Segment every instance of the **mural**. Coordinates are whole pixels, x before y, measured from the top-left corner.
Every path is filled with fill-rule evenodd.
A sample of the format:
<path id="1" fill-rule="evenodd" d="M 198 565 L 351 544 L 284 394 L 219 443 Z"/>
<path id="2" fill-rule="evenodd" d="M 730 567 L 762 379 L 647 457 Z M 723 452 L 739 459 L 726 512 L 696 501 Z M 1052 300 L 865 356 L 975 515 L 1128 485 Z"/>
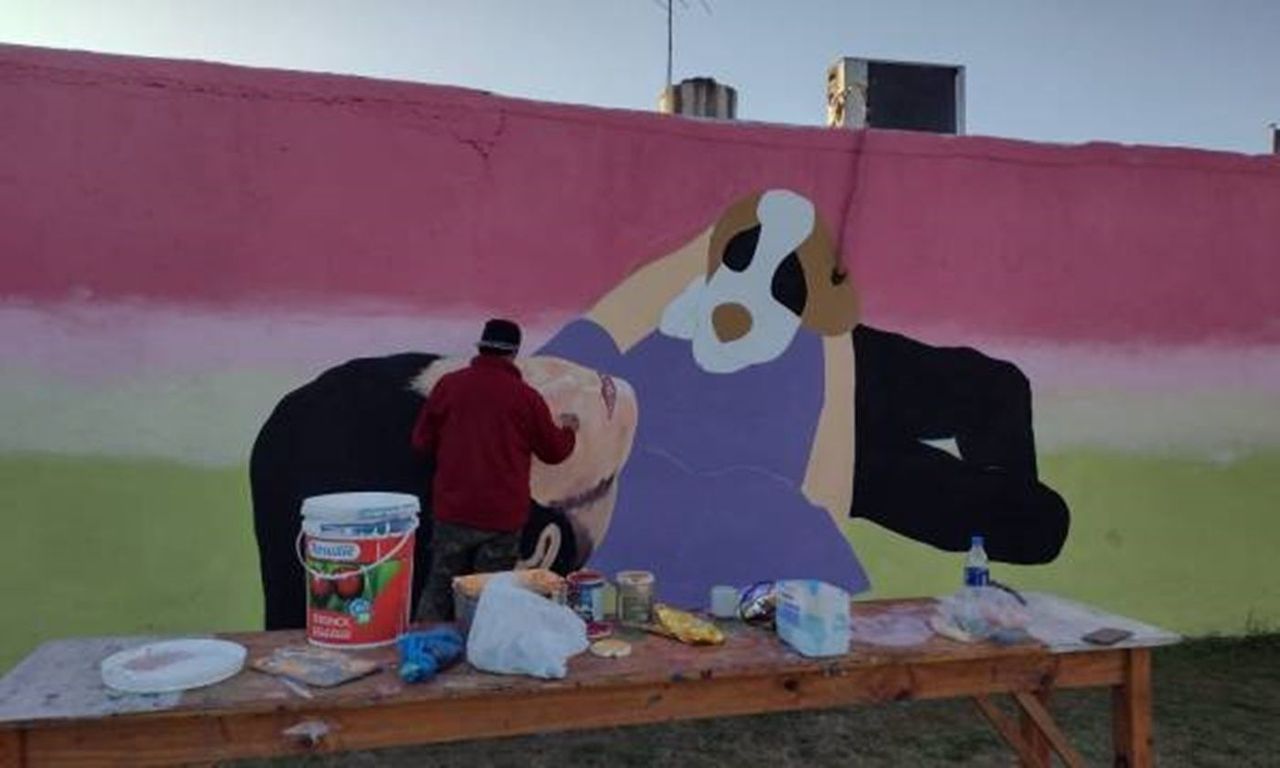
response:
<path id="1" fill-rule="evenodd" d="M 536 462 L 522 563 L 567 572 L 588 564 L 607 573 L 643 567 L 661 575 L 664 599 L 696 607 L 714 585 L 797 577 L 819 578 L 862 593 L 871 581 L 839 525 L 848 515 L 863 517 L 925 544 L 952 551 L 965 550 L 972 534 L 983 534 L 994 559 L 1020 563 L 1047 563 L 1057 555 L 1067 535 L 1069 513 L 1061 497 L 1037 479 L 1029 386 L 1018 368 L 968 349 L 939 349 L 858 323 L 857 295 L 813 202 L 791 190 L 771 189 L 733 202 L 715 222 L 681 248 L 642 267 L 521 363 L 524 375 L 558 411 L 583 414 L 582 439 L 570 461 L 551 468 Z M 268 627 L 302 626 L 302 574 L 292 555 L 298 507 L 305 496 L 340 489 L 389 489 L 419 494 L 426 511 L 431 499 L 421 479 L 433 469 L 414 457 L 406 437 L 416 394 L 424 397 L 437 379 L 463 361 L 404 356 L 347 364 L 289 395 L 264 426 L 250 460 Z M 425 525 L 419 535 L 417 589 L 428 567 Z M 929 440 L 953 440 L 954 456 Z"/>
<path id="2" fill-rule="evenodd" d="M 533 480 L 526 562 L 655 568 L 662 592 L 701 603 L 695 580 L 816 571 L 871 598 L 939 594 L 956 589 L 966 536 L 986 533 L 1001 581 L 1076 598 L 1190 634 L 1280 626 L 1280 481 L 1280 158 L 1168 148 L 1084 145 L 675 119 L 664 115 L 548 104 L 430 85 L 0 45 L 0 521 L 6 546 L 0 579 L 19 600 L 0 638 L 0 671 L 53 637 L 255 629 L 267 613 L 289 625 L 291 553 L 267 557 L 286 574 L 262 573 L 259 546 L 274 547 L 304 494 L 374 486 L 425 494 L 430 470 L 405 449 L 416 410 L 436 374 L 466 359 L 484 319 L 498 309 L 524 322 L 528 377 L 598 420 L 589 462 Z"/>

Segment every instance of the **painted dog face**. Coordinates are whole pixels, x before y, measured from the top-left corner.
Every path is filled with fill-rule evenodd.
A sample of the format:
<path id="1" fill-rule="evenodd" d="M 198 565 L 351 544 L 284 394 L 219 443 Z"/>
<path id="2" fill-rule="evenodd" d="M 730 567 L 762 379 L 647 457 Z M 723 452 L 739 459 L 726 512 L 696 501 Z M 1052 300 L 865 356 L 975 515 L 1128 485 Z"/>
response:
<path id="1" fill-rule="evenodd" d="M 556 357 L 536 356 L 516 359 L 524 380 L 545 398 L 553 414 L 575 413 L 581 421 L 573 454 L 559 465 L 547 465 L 534 458 L 531 475 L 531 498 L 542 506 L 561 512 L 574 532 L 577 564 L 582 564 L 602 541 L 610 523 L 617 497 L 617 478 L 631 451 L 638 415 L 636 396 L 629 383 Z M 560 529 L 552 525 L 540 531 L 532 554 L 519 567 L 552 567 L 564 544 Z M 442 375 L 466 366 L 467 361 L 459 358 L 437 360 L 414 383 L 414 388 L 426 397 Z"/>
<path id="2" fill-rule="evenodd" d="M 707 271 L 693 280 L 663 311 L 659 329 L 668 336 L 690 340 L 695 361 L 710 373 L 729 373 L 780 357 L 802 325 L 827 336 L 848 333 L 856 322 L 857 308 L 856 295 L 836 256 L 832 239 L 818 217 L 811 201 L 789 190 L 771 190 L 744 198 L 730 206 L 714 224 L 707 256 Z"/>

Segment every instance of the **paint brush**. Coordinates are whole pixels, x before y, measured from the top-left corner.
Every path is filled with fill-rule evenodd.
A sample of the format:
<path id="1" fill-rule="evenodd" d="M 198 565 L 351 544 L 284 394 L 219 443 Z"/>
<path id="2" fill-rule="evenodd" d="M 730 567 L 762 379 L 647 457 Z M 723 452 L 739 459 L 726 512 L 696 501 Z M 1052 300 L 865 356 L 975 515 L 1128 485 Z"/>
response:
<path id="1" fill-rule="evenodd" d="M 305 686 L 286 676 L 277 676 L 278 680 L 297 695 L 303 698 L 310 699 L 315 697 Z"/>

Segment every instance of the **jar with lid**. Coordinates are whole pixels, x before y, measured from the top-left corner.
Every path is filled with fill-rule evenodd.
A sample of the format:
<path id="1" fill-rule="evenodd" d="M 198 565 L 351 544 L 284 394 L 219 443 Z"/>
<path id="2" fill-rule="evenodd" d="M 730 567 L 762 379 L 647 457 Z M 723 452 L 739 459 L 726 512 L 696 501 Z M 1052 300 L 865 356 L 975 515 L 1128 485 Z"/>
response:
<path id="1" fill-rule="evenodd" d="M 652 618 L 655 577 L 650 571 L 621 571 L 616 576 L 618 592 L 618 616 L 620 621 L 627 624 L 651 624 Z"/>

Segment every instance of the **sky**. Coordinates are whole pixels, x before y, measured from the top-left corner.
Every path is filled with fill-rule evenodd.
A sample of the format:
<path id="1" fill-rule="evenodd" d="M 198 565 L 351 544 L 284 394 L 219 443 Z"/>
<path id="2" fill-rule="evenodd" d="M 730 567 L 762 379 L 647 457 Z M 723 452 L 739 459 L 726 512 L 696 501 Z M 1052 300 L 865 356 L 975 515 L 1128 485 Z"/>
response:
<path id="1" fill-rule="evenodd" d="M 840 56 L 961 64 L 966 67 L 967 133 L 1069 143 L 1093 141 L 1186 146 L 1251 153 L 1270 152 L 1270 121 L 1280 121 L 1280 0 L 675 0 L 675 79 L 708 75 L 738 88 L 740 119 L 813 125 L 825 121 L 825 68 Z M 326 72 L 462 86 L 532 99 L 644 110 L 654 110 L 667 73 L 665 0 L 0 0 L 0 42 Z"/>

